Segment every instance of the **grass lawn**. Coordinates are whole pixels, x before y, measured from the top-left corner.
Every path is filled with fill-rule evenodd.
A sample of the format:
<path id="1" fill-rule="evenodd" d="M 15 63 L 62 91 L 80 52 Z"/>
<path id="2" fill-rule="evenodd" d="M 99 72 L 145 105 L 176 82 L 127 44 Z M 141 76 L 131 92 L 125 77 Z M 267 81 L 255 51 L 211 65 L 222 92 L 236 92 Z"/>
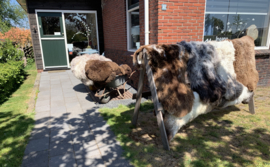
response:
<path id="1" fill-rule="evenodd" d="M 188 166 L 210 167 L 223 166 L 231 166 L 270 167 L 270 87 L 259 87 L 256 92 L 255 99 L 256 114 L 252 115 L 248 113 L 248 105 L 241 104 L 236 106 L 232 106 L 216 112 L 212 112 L 205 115 L 201 115 L 181 129 L 170 144 L 171 150 L 167 151 L 163 150 L 159 130 L 157 126 L 156 118 L 153 114 L 153 105 L 150 101 L 141 105 L 141 111 L 139 115 L 137 128 L 131 128 L 131 120 L 134 109 L 134 106 L 125 106 L 121 105 L 117 108 L 112 109 L 106 108 L 100 109 L 101 113 L 111 127 L 123 147 L 125 151 L 124 155 L 129 158 L 133 165 L 138 166 Z"/>
<path id="2" fill-rule="evenodd" d="M 34 121 L 33 116 L 34 118 L 34 112 L 26 113 L 28 106 L 28 102 L 35 80 L 37 72 L 34 62 L 32 65 L 28 65 L 25 69 L 27 74 L 26 80 L 20 86 L 11 96 L 8 100 L 1 104 L 0 105 L 0 167 L 15 167 L 20 166 L 24 153 L 25 148 L 27 144 Z"/>

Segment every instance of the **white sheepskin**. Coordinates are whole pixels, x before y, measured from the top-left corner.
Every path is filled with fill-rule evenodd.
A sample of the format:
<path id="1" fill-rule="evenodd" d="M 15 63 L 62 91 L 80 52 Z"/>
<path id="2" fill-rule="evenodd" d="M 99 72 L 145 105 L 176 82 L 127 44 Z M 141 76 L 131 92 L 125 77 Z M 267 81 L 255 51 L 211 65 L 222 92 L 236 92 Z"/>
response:
<path id="1" fill-rule="evenodd" d="M 71 62 L 71 70 L 75 77 L 83 82 L 83 84 L 87 85 L 88 86 L 93 85 L 93 81 L 90 80 L 86 77 L 85 72 L 85 66 L 87 61 L 90 60 L 110 61 L 112 61 L 112 60 L 98 54 L 94 54 L 88 55 L 90 54 L 83 54 L 85 55 L 75 57 Z"/>
<path id="2" fill-rule="evenodd" d="M 220 66 L 217 68 L 217 72 L 222 75 L 221 76 L 223 80 L 227 80 L 228 73 L 229 74 L 234 78 L 236 79 L 236 75 L 234 69 L 233 63 L 235 60 L 235 50 L 233 45 L 231 41 L 219 41 L 221 42 L 214 41 L 210 41 L 207 43 L 209 43 L 215 47 L 217 53 L 218 54 L 214 56 L 220 57 L 217 59 L 221 60 L 220 62 Z"/>

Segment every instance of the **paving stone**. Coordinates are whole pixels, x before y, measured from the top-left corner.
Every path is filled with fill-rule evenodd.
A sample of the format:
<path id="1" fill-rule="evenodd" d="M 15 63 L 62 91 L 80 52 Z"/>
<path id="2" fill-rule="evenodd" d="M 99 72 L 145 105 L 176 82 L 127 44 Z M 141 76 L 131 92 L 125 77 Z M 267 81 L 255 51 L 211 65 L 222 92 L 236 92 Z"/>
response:
<path id="1" fill-rule="evenodd" d="M 90 125 L 91 129 L 93 132 L 98 131 L 111 131 L 110 127 L 109 126 L 106 122 L 107 121 L 101 121 L 103 122 L 99 122 L 93 123 Z"/>
<path id="2" fill-rule="evenodd" d="M 39 151 L 48 150 L 49 148 L 49 137 L 46 137 L 44 138 L 32 140 L 29 141 L 28 145 L 27 145 L 24 153 L 27 154 L 34 153 Z"/>
<path id="3" fill-rule="evenodd" d="M 90 126 L 92 123 L 103 122 L 104 122 L 104 120 L 102 116 L 101 116 L 99 112 L 91 112 L 90 110 L 91 113 L 88 114 L 89 109 L 88 111 L 87 109 L 87 113 L 86 111 L 85 116 L 86 119 Z"/>
<path id="4" fill-rule="evenodd" d="M 76 93 L 74 92 L 65 92 L 64 95 L 64 97 L 76 97 Z"/>
<path id="5" fill-rule="evenodd" d="M 51 116 L 62 114 L 62 115 L 66 113 L 66 108 L 63 104 L 63 106 L 59 106 L 51 107 L 51 111 L 50 109 L 51 113 Z"/>
<path id="6" fill-rule="evenodd" d="M 51 133 L 55 131 L 57 132 L 62 131 L 69 131 L 70 129 L 68 125 L 64 119 L 57 119 L 59 120 L 52 121 L 50 125 L 50 127 Z"/>
<path id="7" fill-rule="evenodd" d="M 20 166 L 25 167 L 48 167 L 49 163 L 48 165 L 49 159 L 49 155 L 48 151 L 41 151 L 39 152 L 33 153 L 24 155 L 22 163 L 22 165 Z"/>
<path id="8" fill-rule="evenodd" d="M 46 111 L 42 112 L 37 112 L 36 111 L 35 120 L 45 119 L 47 119 L 45 118 L 50 119 L 50 112 L 49 111 Z"/>
<path id="9" fill-rule="evenodd" d="M 42 91 L 40 92 L 45 91 L 49 91 L 50 89 L 50 85 L 48 86 L 41 86 L 39 87 L 39 91 Z"/>
<path id="10" fill-rule="evenodd" d="M 93 158 L 101 158 L 101 154 L 99 149 L 95 142 L 93 141 L 86 143 L 74 144 L 74 148 L 75 156 L 76 159 Z"/>
<path id="11" fill-rule="evenodd" d="M 60 129 L 58 130 L 52 130 L 50 134 L 50 141 L 51 143 L 64 142 L 71 142 L 72 140 L 71 134 L 69 130 L 70 129 Z"/>
<path id="12" fill-rule="evenodd" d="M 65 103 L 67 110 L 67 112 L 74 113 L 82 113 L 82 108 L 81 110 L 80 103 L 78 102 L 71 102 L 69 103 Z"/>
<path id="13" fill-rule="evenodd" d="M 47 91 L 41 91 L 38 93 L 38 97 L 49 95 L 51 94 L 50 90 L 45 90 Z"/>
<path id="14" fill-rule="evenodd" d="M 62 91 L 63 90 L 59 91 L 52 91 L 51 94 L 52 98 L 54 96 L 63 96 L 64 95 Z"/>
<path id="15" fill-rule="evenodd" d="M 50 133 L 50 131 L 48 127 L 42 127 L 40 128 L 34 127 L 31 133 L 30 140 L 38 139 L 42 138 L 46 138 L 49 137 Z"/>
<path id="16" fill-rule="evenodd" d="M 51 103 L 51 107 L 64 106 L 65 106 L 65 102 L 64 99 L 58 99 L 60 100 L 55 100 L 51 101 L 50 105 Z"/>
<path id="17" fill-rule="evenodd" d="M 62 94 L 60 95 L 52 96 L 51 99 L 51 101 L 60 100 L 64 100 L 64 96 Z"/>
<path id="18" fill-rule="evenodd" d="M 42 96 L 38 96 L 37 100 L 42 100 L 40 101 L 45 100 L 50 100 L 50 97 L 52 96 L 48 95 L 44 95 Z"/>
<path id="19" fill-rule="evenodd" d="M 72 153 L 73 151 L 73 147 L 71 142 L 59 142 L 53 141 L 55 142 L 51 142 L 50 145 L 50 149 L 49 153 L 50 157 L 61 155 L 66 155 L 64 154 Z"/>
<path id="20" fill-rule="evenodd" d="M 65 103 L 79 102 L 78 98 L 76 97 L 64 97 Z"/>
<path id="21" fill-rule="evenodd" d="M 111 161 L 116 159 L 118 158 L 122 158 L 123 151 L 120 145 L 116 144 L 111 144 L 113 145 L 107 145 L 99 147 L 100 151 L 102 155 L 102 159 L 106 162 L 111 162 Z"/>
<path id="22" fill-rule="evenodd" d="M 73 142 L 73 143 L 77 144 L 82 143 L 87 143 L 93 141 L 95 142 L 95 138 L 93 134 L 90 130 L 86 129 L 88 130 L 76 131 L 78 130 L 71 131 Z"/>
<path id="23" fill-rule="evenodd" d="M 80 159 L 76 160 L 77 164 L 77 167 L 105 167 L 104 163 L 102 159 L 103 158 L 88 158 L 86 159 Z"/>
<path id="24" fill-rule="evenodd" d="M 50 104 L 50 100 L 37 100 L 36 103 L 36 107 L 49 106 Z"/>
<path id="25" fill-rule="evenodd" d="M 116 139 L 116 137 L 113 132 L 109 131 L 105 131 L 104 133 L 98 134 L 96 134 L 100 132 L 95 131 L 94 134 L 96 141 L 99 147 L 102 147 L 108 145 L 116 144 L 120 145 L 120 141 L 119 143 Z"/>
<path id="26" fill-rule="evenodd" d="M 41 106 L 36 106 L 35 109 L 36 112 L 43 112 L 51 110 L 50 109 L 50 105 L 45 105 Z"/>
<path id="27" fill-rule="evenodd" d="M 50 158 L 49 165 L 51 167 L 76 167 L 76 164 L 75 159 L 73 155 L 74 154 L 64 154 L 66 155 L 62 155 L 53 157 Z"/>
<path id="28" fill-rule="evenodd" d="M 88 130 L 89 128 L 89 126 L 86 120 L 82 119 L 72 118 L 67 121 L 67 122 L 71 130 L 78 130 L 76 131 L 83 130 Z"/>

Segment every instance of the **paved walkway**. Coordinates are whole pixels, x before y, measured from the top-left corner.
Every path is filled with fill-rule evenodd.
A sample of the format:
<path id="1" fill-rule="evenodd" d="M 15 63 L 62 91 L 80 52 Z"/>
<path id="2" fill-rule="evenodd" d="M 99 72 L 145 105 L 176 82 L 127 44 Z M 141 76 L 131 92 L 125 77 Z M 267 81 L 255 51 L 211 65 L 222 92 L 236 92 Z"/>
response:
<path id="1" fill-rule="evenodd" d="M 109 127 L 97 111 L 98 108 L 89 96 L 85 87 L 80 81 L 76 79 L 70 71 L 52 73 L 44 72 L 41 75 L 38 97 L 36 103 L 36 114 L 35 118 L 36 122 L 24 155 L 22 166 L 25 167 L 60 167 L 76 167 L 91 166 L 95 167 L 112 166 L 130 166 L 129 162 L 121 156 L 123 151 Z"/>

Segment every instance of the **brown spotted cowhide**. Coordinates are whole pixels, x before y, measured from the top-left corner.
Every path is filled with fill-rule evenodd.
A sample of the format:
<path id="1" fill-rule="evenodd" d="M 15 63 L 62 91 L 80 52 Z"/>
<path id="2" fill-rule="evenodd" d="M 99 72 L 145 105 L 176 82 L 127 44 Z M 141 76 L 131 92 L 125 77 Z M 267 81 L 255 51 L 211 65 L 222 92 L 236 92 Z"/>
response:
<path id="1" fill-rule="evenodd" d="M 159 100 L 166 111 L 173 115 L 177 117 L 183 117 L 188 114 L 191 110 L 193 104 L 194 96 L 192 91 L 185 81 L 185 74 L 187 66 L 188 54 L 184 52 L 184 48 L 178 45 L 149 45 L 147 46 L 143 46 L 134 53 L 133 57 L 133 61 L 134 65 L 140 66 L 140 62 L 142 58 L 143 49 L 146 49 L 149 57 L 149 65 L 153 71 L 154 79 L 157 90 Z"/>

